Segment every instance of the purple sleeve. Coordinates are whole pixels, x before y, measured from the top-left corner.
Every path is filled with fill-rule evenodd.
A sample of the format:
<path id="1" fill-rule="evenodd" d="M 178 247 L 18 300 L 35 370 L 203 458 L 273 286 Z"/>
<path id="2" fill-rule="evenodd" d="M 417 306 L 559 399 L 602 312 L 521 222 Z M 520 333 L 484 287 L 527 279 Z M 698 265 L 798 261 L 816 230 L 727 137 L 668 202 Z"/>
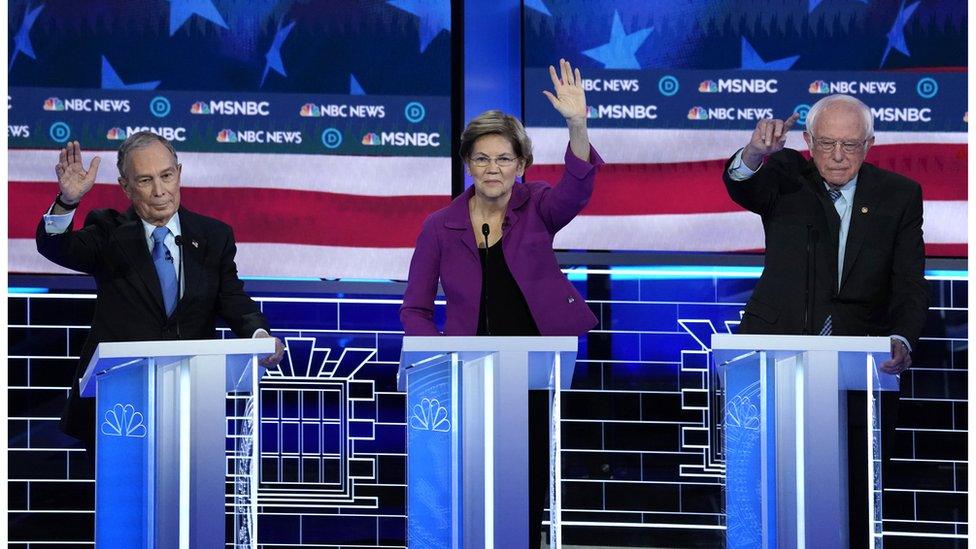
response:
<path id="1" fill-rule="evenodd" d="M 400 312 L 401 321 L 406 336 L 423 335 L 430 336 L 441 335 L 433 321 L 434 300 L 436 295 L 439 277 L 440 249 L 432 218 L 428 217 L 425 221 L 418 237 L 410 265 L 407 284 Z"/>
<path id="2" fill-rule="evenodd" d="M 539 211 L 551 234 L 554 234 L 566 225 L 586 206 L 593 192 L 596 169 L 605 163 L 591 144 L 589 155 L 589 162 L 579 159 L 567 145 L 565 156 L 565 166 L 563 175 L 557 185 L 543 190 L 539 202 Z"/>

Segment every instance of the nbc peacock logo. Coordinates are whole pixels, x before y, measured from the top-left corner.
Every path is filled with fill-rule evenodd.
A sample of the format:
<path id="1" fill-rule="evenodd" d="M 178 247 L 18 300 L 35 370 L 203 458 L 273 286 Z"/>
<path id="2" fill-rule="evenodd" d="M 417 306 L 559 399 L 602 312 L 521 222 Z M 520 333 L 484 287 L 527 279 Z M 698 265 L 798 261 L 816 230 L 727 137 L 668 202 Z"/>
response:
<path id="1" fill-rule="evenodd" d="M 321 117 L 322 115 L 320 107 L 318 105 L 311 103 L 307 103 L 302 105 L 300 109 L 300 117 Z"/>
<path id="2" fill-rule="evenodd" d="M 198 101 L 198 102 L 193 103 L 190 110 L 191 114 L 202 115 L 207 115 L 212 114 L 211 108 L 209 104 L 205 102 Z"/>
<path id="3" fill-rule="evenodd" d="M 826 81 L 820 80 L 815 80 L 810 84 L 808 89 L 809 93 L 814 94 L 825 94 L 829 93 L 829 87 Z"/>
<path id="4" fill-rule="evenodd" d="M 222 143 L 238 143 L 239 139 L 237 133 L 230 129 L 222 129 L 217 136 L 217 142 Z"/>
<path id="5" fill-rule="evenodd" d="M 705 80 L 700 83 L 698 91 L 702 93 L 718 93 L 718 87 L 717 83 L 713 80 Z"/>
<path id="6" fill-rule="evenodd" d="M 60 99 L 56 97 L 48 97 L 44 102 L 43 109 L 46 111 L 64 111 L 65 107 L 64 102 Z"/>
<path id="7" fill-rule="evenodd" d="M 373 132 L 369 132 L 363 136 L 362 140 L 362 144 L 369 146 L 380 145 L 380 136 Z"/>
<path id="8" fill-rule="evenodd" d="M 687 118 L 690 120 L 708 120 L 708 114 L 705 108 L 700 106 L 693 106 L 688 112 Z"/>
<path id="9" fill-rule="evenodd" d="M 108 140 L 119 141 L 123 141 L 127 138 L 126 131 L 118 127 L 114 127 L 107 131 L 106 137 Z"/>
<path id="10" fill-rule="evenodd" d="M 591 105 L 587 107 L 587 118 L 590 119 L 599 118 L 599 112 L 597 108 Z"/>

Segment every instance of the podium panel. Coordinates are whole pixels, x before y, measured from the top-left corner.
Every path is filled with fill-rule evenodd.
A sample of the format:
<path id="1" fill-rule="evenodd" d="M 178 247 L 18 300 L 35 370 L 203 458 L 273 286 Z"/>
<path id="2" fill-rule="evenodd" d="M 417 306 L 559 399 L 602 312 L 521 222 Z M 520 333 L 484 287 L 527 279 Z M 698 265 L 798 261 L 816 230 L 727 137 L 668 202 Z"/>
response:
<path id="1" fill-rule="evenodd" d="M 868 476 L 868 492 L 864 494 L 872 547 L 881 547 L 881 391 L 898 391 L 898 377 L 880 371 L 877 366 L 889 357 L 890 343 L 886 337 L 846 337 L 745 335 L 714 334 L 711 347 L 723 398 L 722 431 L 726 471 L 727 548 L 780 547 L 849 547 L 849 459 L 861 461 Z M 848 423 L 862 426 L 866 437 L 864 453 L 848 454 Z M 862 406 L 848 408 L 848 396 L 851 391 L 867 394 Z"/>
<path id="2" fill-rule="evenodd" d="M 234 547 L 256 547 L 257 446 L 256 442 L 257 408 L 253 401 L 262 370 L 257 358 L 274 353 L 274 339 L 100 343 L 80 383 L 82 397 L 96 397 L 97 430 L 95 543 L 99 548 L 204 548 L 225 546 L 225 505 L 234 508 Z M 229 502 L 225 491 L 229 463 L 235 464 L 230 476 L 234 488 Z"/>
<path id="3" fill-rule="evenodd" d="M 558 546 L 561 515 L 559 441 L 559 390 L 570 386 L 578 342 L 576 337 L 404 337 L 397 388 L 407 391 L 408 546 L 412 548 L 480 548 L 524 546 L 529 534 L 528 513 L 528 389 L 550 390 L 550 431 L 551 449 L 550 534 L 553 546 Z"/>

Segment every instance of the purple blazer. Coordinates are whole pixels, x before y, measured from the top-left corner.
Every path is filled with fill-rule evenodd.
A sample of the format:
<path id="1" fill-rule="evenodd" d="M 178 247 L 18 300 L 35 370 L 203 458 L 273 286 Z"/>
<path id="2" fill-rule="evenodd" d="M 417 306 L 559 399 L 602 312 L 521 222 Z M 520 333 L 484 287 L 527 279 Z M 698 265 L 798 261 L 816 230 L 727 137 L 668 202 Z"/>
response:
<path id="1" fill-rule="evenodd" d="M 553 248 L 553 236 L 584 208 L 592 194 L 596 169 L 604 162 L 591 146 L 589 163 L 581 160 L 567 147 L 564 174 L 556 187 L 543 182 L 515 183 L 503 224 L 502 251 L 509 269 L 522 292 L 541 335 L 580 336 L 596 325 L 597 320 L 581 296 L 561 272 Z M 480 309 L 482 278 L 482 268 L 468 209 L 468 202 L 475 192 L 472 186 L 446 207 L 428 216 L 418 237 L 400 315 L 406 335 L 441 335 L 433 321 L 434 301 L 440 279 L 447 301 L 447 318 L 443 335 L 476 336 Z"/>

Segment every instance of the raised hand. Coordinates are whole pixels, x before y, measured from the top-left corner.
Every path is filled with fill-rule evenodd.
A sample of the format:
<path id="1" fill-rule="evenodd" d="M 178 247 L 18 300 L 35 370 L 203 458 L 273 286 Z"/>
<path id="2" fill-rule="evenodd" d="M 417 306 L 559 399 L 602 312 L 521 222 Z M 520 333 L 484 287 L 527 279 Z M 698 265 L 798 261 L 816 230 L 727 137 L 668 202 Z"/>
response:
<path id="1" fill-rule="evenodd" d="M 568 61 L 560 58 L 560 75 L 558 76 L 555 68 L 550 65 L 549 72 L 554 88 L 555 94 L 547 90 L 543 90 L 543 92 L 558 112 L 568 120 L 585 121 L 587 114 L 585 96 L 579 69 L 573 69 Z"/>
<path id="2" fill-rule="evenodd" d="M 799 117 L 799 113 L 795 113 L 784 121 L 776 119 L 766 119 L 760 120 L 755 129 L 747 146 L 743 149 L 742 158 L 746 165 L 754 169 L 762 162 L 763 157 L 784 149 L 787 134 Z"/>
<path id="3" fill-rule="evenodd" d="M 71 141 L 60 151 L 59 160 L 55 168 L 63 201 L 70 204 L 77 203 L 94 185 L 101 157 L 95 157 L 91 160 L 88 171 L 84 169 L 81 154 L 81 148 L 79 142 Z"/>

